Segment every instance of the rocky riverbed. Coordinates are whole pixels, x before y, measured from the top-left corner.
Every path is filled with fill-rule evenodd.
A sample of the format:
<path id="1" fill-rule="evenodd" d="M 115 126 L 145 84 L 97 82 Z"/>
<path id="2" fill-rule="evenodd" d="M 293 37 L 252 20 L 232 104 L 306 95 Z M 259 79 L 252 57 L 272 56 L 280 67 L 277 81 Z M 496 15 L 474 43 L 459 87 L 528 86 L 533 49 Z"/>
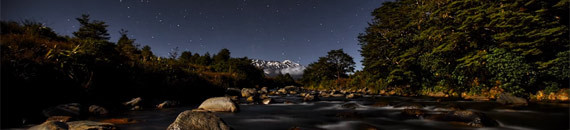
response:
<path id="1" fill-rule="evenodd" d="M 448 98 L 391 96 L 381 95 L 370 95 L 362 92 L 320 91 L 301 90 L 295 87 L 287 87 L 279 90 L 255 89 L 228 89 L 227 96 L 207 99 L 201 104 L 180 107 L 176 101 L 166 101 L 159 104 L 154 108 L 137 109 L 142 99 L 136 98 L 124 104 L 129 107 L 133 107 L 132 111 L 121 114 L 88 119 L 95 122 L 75 121 L 63 123 L 65 119 L 54 118 L 41 125 L 74 128 L 91 127 L 109 129 L 144 130 L 189 128 L 202 129 L 225 129 L 248 130 L 281 129 L 328 129 L 332 130 L 389 129 L 540 129 L 569 129 L 569 103 L 551 103 L 529 102 L 524 99 L 507 95 L 498 95 L 497 100 L 471 100 Z M 57 107 L 66 110 L 74 110 L 79 104 L 70 104 Z M 97 106 L 93 106 L 93 111 L 97 113 L 107 112 Z"/>

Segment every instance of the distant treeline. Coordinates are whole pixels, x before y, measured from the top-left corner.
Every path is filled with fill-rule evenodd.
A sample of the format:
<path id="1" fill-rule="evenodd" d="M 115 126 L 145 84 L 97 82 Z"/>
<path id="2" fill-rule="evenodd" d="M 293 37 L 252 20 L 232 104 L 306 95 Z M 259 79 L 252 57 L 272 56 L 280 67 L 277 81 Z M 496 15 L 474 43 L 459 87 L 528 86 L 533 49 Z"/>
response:
<path id="1" fill-rule="evenodd" d="M 129 38 L 125 30 L 120 31 L 121 37 L 116 43 L 110 42 L 106 23 L 102 21 L 90 20 L 88 15 L 84 15 L 76 19 L 82 25 L 71 37 L 58 35 L 50 28 L 39 23 L 30 21 L 18 22 L 2 21 L 0 38 L 1 58 L 1 77 L 2 127 L 21 124 L 23 119 L 41 116 L 41 109 L 60 104 L 78 102 L 85 106 L 92 104 L 101 105 L 112 109 L 122 102 L 127 101 L 134 97 L 141 97 L 149 103 L 153 100 L 176 100 L 184 102 L 198 102 L 208 97 L 215 96 L 222 96 L 228 87 L 274 87 L 295 84 L 287 77 L 267 78 L 262 70 L 253 66 L 251 60 L 246 57 L 242 58 L 231 58 L 229 49 L 223 49 L 212 56 L 208 53 L 201 55 L 186 51 L 179 53 L 175 47 L 168 57 L 159 57 L 153 54 L 149 46 L 138 47 L 134 39 Z"/>
<path id="2" fill-rule="evenodd" d="M 338 79 L 334 76 L 318 77 L 325 79 L 315 83 L 313 72 L 320 72 L 314 68 L 323 68 L 321 64 L 309 66 L 305 73 L 306 85 L 320 88 L 333 86 L 351 88 L 369 88 L 377 90 L 397 90 L 401 93 L 409 93 L 416 94 L 426 92 L 462 93 L 462 92 L 477 93 L 495 88 L 521 96 L 527 96 L 540 90 L 544 90 L 548 93 L 556 91 L 561 88 L 568 88 L 570 75 L 569 6 L 569 0 L 514 0 L 510 1 L 490 0 L 398 0 L 394 2 L 387 2 L 372 12 L 373 21 L 359 37 L 363 59 L 363 69 L 346 78 Z"/>

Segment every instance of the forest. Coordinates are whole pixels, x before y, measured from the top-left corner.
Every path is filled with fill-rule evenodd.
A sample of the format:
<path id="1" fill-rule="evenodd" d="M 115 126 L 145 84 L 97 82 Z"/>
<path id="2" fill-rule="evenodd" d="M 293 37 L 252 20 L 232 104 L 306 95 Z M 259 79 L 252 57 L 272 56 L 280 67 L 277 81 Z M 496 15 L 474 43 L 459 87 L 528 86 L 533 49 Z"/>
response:
<path id="1" fill-rule="evenodd" d="M 441 0 L 422 1 L 410 0 L 402 0 L 393 2 L 387 2 L 372 12 L 374 19 L 359 37 L 363 59 L 363 70 L 354 72 L 354 62 L 348 58 L 330 58 L 337 57 L 334 50 L 308 67 L 303 78 L 306 86 L 318 89 L 343 88 L 350 89 L 367 88 L 377 91 L 384 90 L 399 95 L 427 95 L 438 92 L 457 97 L 461 96 L 484 94 L 490 96 L 488 91 L 495 90 L 514 94 L 518 96 L 529 97 L 534 95 L 539 91 L 546 94 L 558 92 L 561 88 L 569 88 L 570 66 L 569 34 L 569 0 L 559 1 L 555 0 L 537 1 L 532 0 L 498 1 L 488 1 L 466 0 L 455 1 Z M 342 73 L 353 72 L 353 75 L 337 75 L 337 70 Z M 345 59 L 339 62 L 330 59 Z"/>

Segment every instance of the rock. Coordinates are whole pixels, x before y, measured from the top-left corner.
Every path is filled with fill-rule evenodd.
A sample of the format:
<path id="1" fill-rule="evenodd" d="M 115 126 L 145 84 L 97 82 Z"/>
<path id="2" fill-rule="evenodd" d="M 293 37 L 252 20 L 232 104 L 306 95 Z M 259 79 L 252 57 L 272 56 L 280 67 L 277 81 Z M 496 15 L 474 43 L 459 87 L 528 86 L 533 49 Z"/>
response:
<path id="1" fill-rule="evenodd" d="M 263 99 L 262 102 L 262 103 L 266 105 L 271 103 L 272 101 L 272 99 L 270 98 L 265 98 L 267 99 Z"/>
<path id="2" fill-rule="evenodd" d="M 239 110 L 237 105 L 228 97 L 213 97 L 215 98 L 210 98 L 204 101 L 198 108 L 201 109 L 209 111 L 220 112 L 236 112 Z"/>
<path id="3" fill-rule="evenodd" d="M 348 99 L 357 98 L 361 96 L 360 94 L 356 94 L 352 93 L 348 95 L 346 95 L 346 99 Z"/>
<path id="4" fill-rule="evenodd" d="M 469 110 L 465 110 L 463 111 L 451 111 L 441 117 L 431 118 L 429 118 L 433 120 L 446 121 L 450 121 L 461 122 L 465 123 L 470 126 L 477 127 L 490 127 L 499 126 L 498 122 L 490 118 L 483 113 L 471 111 Z"/>
<path id="5" fill-rule="evenodd" d="M 294 102 L 287 100 L 288 101 L 284 101 L 284 104 L 294 104 Z"/>
<path id="6" fill-rule="evenodd" d="M 258 92 L 262 94 L 267 94 L 268 92 L 268 88 L 266 87 L 262 87 Z"/>
<path id="7" fill-rule="evenodd" d="M 167 130 L 230 130 L 231 128 L 221 119 L 214 114 L 213 114 L 209 112 L 200 112 L 187 110 L 179 114 L 175 121 L 171 124 L 168 126 Z"/>
<path id="8" fill-rule="evenodd" d="M 39 125 L 34 126 L 28 129 L 29 130 L 68 130 L 69 128 L 69 127 L 66 123 L 57 121 L 47 121 Z"/>
<path id="9" fill-rule="evenodd" d="M 157 105 L 157 108 L 160 109 L 171 107 L 177 106 L 179 103 L 175 101 L 165 101 Z"/>
<path id="10" fill-rule="evenodd" d="M 402 110 L 402 111 L 400 115 L 404 117 L 404 118 L 411 119 L 415 119 L 419 118 L 424 116 L 422 115 L 425 115 L 426 111 L 419 109 L 406 109 Z"/>
<path id="11" fill-rule="evenodd" d="M 117 128 L 114 124 L 110 123 L 106 123 L 90 121 L 75 121 L 71 122 L 67 122 L 68 126 L 69 124 L 69 129 L 74 130 L 117 130 Z"/>
<path id="12" fill-rule="evenodd" d="M 138 98 L 134 98 L 127 102 L 123 103 L 125 106 L 135 106 L 139 105 L 140 102 L 141 104 L 142 98 L 140 97 L 136 97 Z"/>
<path id="13" fill-rule="evenodd" d="M 241 96 L 244 97 L 256 96 L 257 94 L 257 92 L 255 88 L 243 88 L 241 91 Z"/>
<path id="14" fill-rule="evenodd" d="M 252 96 L 251 96 L 247 98 L 247 102 L 254 102 L 255 100 L 256 99 Z"/>
<path id="15" fill-rule="evenodd" d="M 112 118 L 110 119 L 106 119 L 101 121 L 101 122 L 106 123 L 110 123 L 118 125 L 127 124 L 133 124 L 139 122 L 137 121 L 132 119 L 126 118 Z"/>
<path id="16" fill-rule="evenodd" d="M 506 94 L 502 93 L 504 94 L 499 94 L 498 99 L 497 97 L 497 102 L 498 102 L 505 105 L 521 105 L 525 106 L 529 104 L 528 103 L 527 100 L 523 98 L 517 97 L 507 94 Z"/>
<path id="17" fill-rule="evenodd" d="M 89 106 L 89 113 L 91 113 L 93 115 L 106 115 L 108 114 L 108 110 L 100 106 L 96 105 L 93 105 Z"/>
<path id="18" fill-rule="evenodd" d="M 306 94 L 303 99 L 303 101 L 313 101 L 317 100 L 316 96 L 315 95 L 307 94 Z"/>
<path id="19" fill-rule="evenodd" d="M 294 86 L 285 86 L 284 89 L 288 91 L 298 91 L 298 87 Z"/>
<path id="20" fill-rule="evenodd" d="M 142 107 L 137 105 L 137 106 L 132 107 L 130 110 L 136 111 L 137 110 L 142 110 Z"/>
<path id="21" fill-rule="evenodd" d="M 51 121 L 66 122 L 71 121 L 74 119 L 70 116 L 53 116 L 49 117 L 47 120 L 46 118 L 46 123 L 47 121 Z"/>
<path id="22" fill-rule="evenodd" d="M 282 88 L 277 91 L 279 93 L 284 93 L 284 94 L 288 92 L 285 88 Z"/>
<path id="23" fill-rule="evenodd" d="M 319 95 L 319 97 L 330 97 L 330 95 L 329 94 L 325 92 L 321 92 Z"/>
<path id="24" fill-rule="evenodd" d="M 265 99 L 269 98 L 266 94 L 262 94 L 262 96 L 261 94 L 259 98 L 261 99 Z"/>
<path id="25" fill-rule="evenodd" d="M 340 106 L 343 108 L 348 109 L 355 109 L 359 107 L 360 107 L 360 105 L 356 103 L 346 103 Z"/>
<path id="26" fill-rule="evenodd" d="M 569 101 L 569 94 L 570 90 L 566 88 L 562 89 L 560 89 L 557 93 L 556 99 L 560 101 L 564 101 L 565 102 Z"/>
<path id="27" fill-rule="evenodd" d="M 48 117 L 55 116 L 67 116 L 76 117 L 80 115 L 80 111 L 81 105 L 78 103 L 70 103 L 68 104 L 64 104 L 53 107 L 48 108 L 43 110 L 43 112 L 44 116 Z"/>
<path id="28" fill-rule="evenodd" d="M 297 94 L 297 92 L 295 91 L 289 91 L 289 94 Z"/>
<path id="29" fill-rule="evenodd" d="M 238 88 L 227 88 L 225 93 L 230 96 L 240 96 L 241 94 L 241 90 Z"/>

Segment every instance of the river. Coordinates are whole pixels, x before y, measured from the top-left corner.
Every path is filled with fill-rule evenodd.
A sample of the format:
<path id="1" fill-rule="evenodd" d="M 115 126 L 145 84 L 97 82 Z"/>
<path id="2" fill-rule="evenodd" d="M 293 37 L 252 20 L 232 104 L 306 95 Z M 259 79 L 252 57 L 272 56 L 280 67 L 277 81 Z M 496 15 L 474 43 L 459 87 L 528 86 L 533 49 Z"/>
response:
<path id="1" fill-rule="evenodd" d="M 277 102 L 269 105 L 255 104 L 239 103 L 240 111 L 236 113 L 215 113 L 220 117 L 232 128 L 238 130 L 283 130 L 297 127 L 303 129 L 357 130 L 361 129 L 374 128 L 390 130 L 403 129 L 448 129 L 452 130 L 463 129 L 482 129 L 486 130 L 501 129 L 513 129 L 522 130 L 543 129 L 548 130 L 569 129 L 569 107 L 568 103 L 531 103 L 527 106 L 521 107 L 510 107 L 491 101 L 447 101 L 435 98 L 423 97 L 373 96 L 369 95 L 359 98 L 349 100 L 342 98 L 323 98 L 319 101 L 309 102 L 303 102 L 301 97 L 294 95 L 289 95 L 285 96 L 269 96 Z M 374 103 L 383 101 L 391 104 L 408 103 L 422 104 L 422 109 L 430 113 L 442 113 L 450 110 L 438 107 L 444 104 L 457 104 L 465 109 L 484 113 L 489 117 L 495 120 L 499 123 L 499 127 L 490 127 L 478 128 L 462 125 L 452 122 L 435 121 L 421 118 L 415 119 L 402 119 L 400 115 L 403 108 L 394 105 L 382 106 L 375 106 Z M 197 106 L 191 106 L 189 107 L 184 107 L 154 110 L 133 111 L 117 118 L 129 118 L 139 121 L 134 124 L 118 125 L 119 129 L 134 130 L 138 130 L 165 129 L 177 116 L 180 112 L 197 108 Z M 342 104 L 352 103 L 356 104 L 350 108 L 342 107 Z M 294 102 L 292 103 L 282 103 L 286 101 Z"/>

